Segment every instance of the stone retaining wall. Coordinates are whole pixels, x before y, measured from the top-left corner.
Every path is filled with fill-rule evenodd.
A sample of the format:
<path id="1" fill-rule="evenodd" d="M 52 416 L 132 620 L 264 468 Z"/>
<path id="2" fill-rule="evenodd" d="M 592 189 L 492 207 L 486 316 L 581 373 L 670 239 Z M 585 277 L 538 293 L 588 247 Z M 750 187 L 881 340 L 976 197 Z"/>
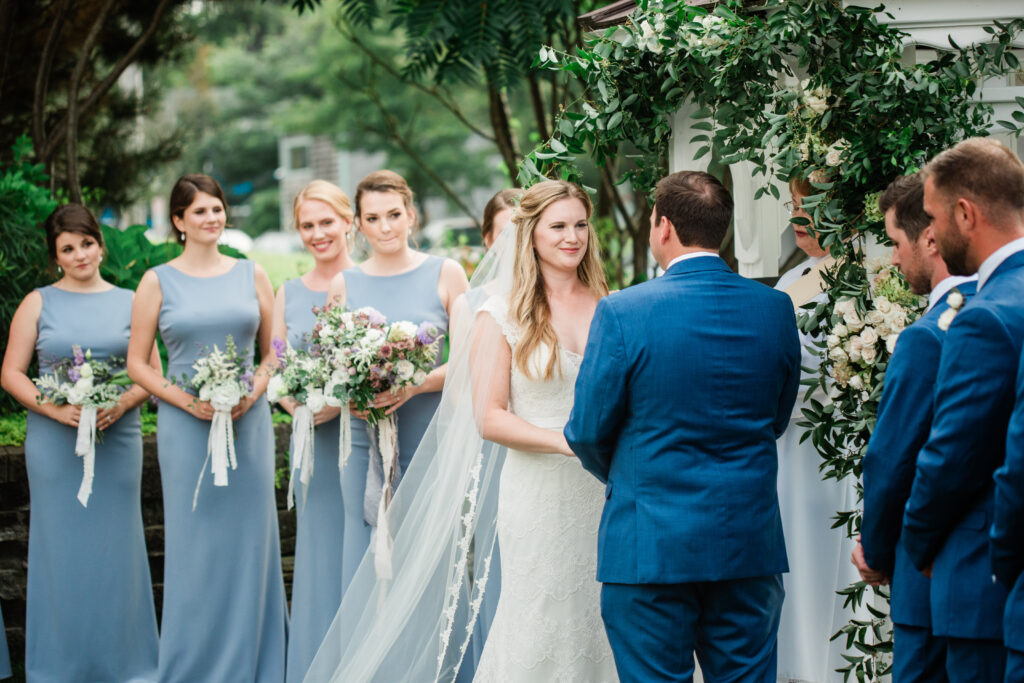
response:
<path id="1" fill-rule="evenodd" d="M 16 681 L 21 680 L 19 672 L 23 671 L 25 610 L 30 502 L 23 447 L 0 446 L 0 599 L 2 603 L 4 623 Z M 163 545 L 163 525 L 162 496 L 155 436 L 147 436 L 143 440 L 142 510 L 156 606 L 158 617 L 162 606 Z M 277 500 L 286 590 L 290 596 L 295 542 L 295 514 L 285 509 L 285 487 L 277 491 Z M 275 427 L 277 463 L 278 469 L 287 467 L 287 454 L 290 425 L 282 424 Z"/>

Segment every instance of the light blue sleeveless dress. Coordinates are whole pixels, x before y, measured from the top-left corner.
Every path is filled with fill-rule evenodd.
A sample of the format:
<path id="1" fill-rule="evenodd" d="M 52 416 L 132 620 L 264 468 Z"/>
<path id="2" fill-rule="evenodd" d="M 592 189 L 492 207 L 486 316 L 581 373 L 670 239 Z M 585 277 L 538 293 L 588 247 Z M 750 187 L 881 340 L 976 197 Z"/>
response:
<path id="1" fill-rule="evenodd" d="M 159 408 L 158 449 L 164 502 L 165 530 L 164 599 L 161 626 L 159 677 L 160 682 L 216 681 L 220 683 L 282 682 L 284 678 L 287 622 L 274 483 L 274 441 L 268 403 L 263 395 L 234 425 L 238 469 L 228 471 L 229 486 L 215 488 L 206 455 L 210 424 L 166 402 Z M 240 260 L 226 273 L 211 277 L 192 277 L 167 264 L 155 268 L 163 295 L 158 328 L 169 353 L 168 377 L 176 380 L 194 374 L 192 363 L 216 345 L 223 350 L 227 335 L 252 356 L 260 318 L 252 261 Z M 193 496 L 200 471 L 204 476 L 195 511 L 192 507 Z"/>
<path id="2" fill-rule="evenodd" d="M 26 630 L 26 676 L 28 681 L 154 681 L 157 674 L 157 628 L 141 511 L 142 444 L 139 410 L 128 411 L 97 440 L 93 490 L 86 508 L 76 498 L 82 478 L 84 462 L 74 453 L 77 430 L 29 410 L 25 446 L 31 508 L 29 542 Z M 74 293 L 50 286 L 39 289 L 43 302 L 37 328 L 36 348 L 41 374 L 49 373 L 54 362 L 71 357 L 75 343 L 98 359 L 126 358 L 133 292 L 118 288 L 99 293 Z"/>
<path id="3" fill-rule="evenodd" d="M 11 666 L 2 613 L 2 609 L 0 609 L 0 679 L 9 678 L 12 674 Z"/>
<path id="4" fill-rule="evenodd" d="M 297 481 L 295 493 L 297 526 L 287 664 L 287 681 L 301 682 L 340 605 L 344 522 L 344 510 L 338 469 L 339 429 L 340 420 L 336 418 L 315 428 L 314 447 L 314 472 L 306 491 Z M 315 320 L 312 308 L 325 306 L 327 293 L 310 290 L 297 278 L 285 282 L 285 319 L 288 341 L 294 349 L 307 347 L 306 335 L 312 330 Z"/>
<path id="5" fill-rule="evenodd" d="M 430 255 L 421 265 L 407 272 L 391 276 L 372 276 L 355 267 L 343 271 L 346 292 L 344 305 L 353 310 L 365 306 L 372 306 L 385 316 L 389 323 L 404 320 L 418 324 L 429 321 L 446 333 L 448 325 L 448 316 L 437 292 L 443 258 Z M 364 516 L 364 501 L 369 463 L 370 442 L 366 421 L 352 417 L 352 450 L 342 478 L 342 485 L 345 514 L 342 591 L 347 589 L 369 544 L 372 531 Z M 399 463 L 402 473 L 406 471 L 413 455 L 440 401 L 440 392 L 416 395 L 397 410 Z"/>

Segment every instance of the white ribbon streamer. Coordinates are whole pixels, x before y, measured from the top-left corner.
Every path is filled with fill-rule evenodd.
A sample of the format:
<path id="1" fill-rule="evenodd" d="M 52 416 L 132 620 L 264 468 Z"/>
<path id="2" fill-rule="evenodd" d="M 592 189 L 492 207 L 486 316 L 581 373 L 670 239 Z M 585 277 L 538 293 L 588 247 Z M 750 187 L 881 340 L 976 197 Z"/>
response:
<path id="1" fill-rule="evenodd" d="M 237 469 L 237 462 L 235 453 L 231 413 L 232 406 L 226 408 L 222 405 L 214 405 L 215 410 L 211 423 L 208 441 L 208 452 L 201 469 L 194 496 L 192 509 L 195 510 L 201 485 L 207 462 L 211 463 L 211 469 L 214 478 L 213 485 L 222 487 L 228 485 L 228 465 L 232 469 Z"/>
<path id="2" fill-rule="evenodd" d="M 292 417 L 292 447 L 289 484 L 287 494 L 287 509 L 291 510 L 294 506 L 295 472 L 299 471 L 299 480 L 303 487 L 303 505 L 305 505 L 307 490 L 314 468 L 314 417 L 312 411 L 305 404 L 301 404 L 296 407 Z"/>
<path id="3" fill-rule="evenodd" d="M 343 473 L 352 449 L 351 428 L 351 416 L 347 402 L 341 406 L 339 432 L 339 458 L 338 462 L 339 472 L 339 478 Z"/>
<path id="4" fill-rule="evenodd" d="M 378 435 L 378 449 L 382 458 L 383 470 L 382 494 L 379 503 L 375 536 L 374 563 L 376 575 L 379 579 L 388 580 L 392 578 L 392 560 L 393 540 L 388 523 L 387 510 L 393 492 L 391 486 L 393 474 L 398 452 L 397 433 L 397 416 L 391 413 L 377 423 Z"/>
<path id="5" fill-rule="evenodd" d="M 97 407 L 93 405 L 82 405 L 75 446 L 75 455 L 83 458 L 83 476 L 77 498 L 83 507 L 87 507 L 88 500 L 92 492 L 92 483 L 94 478 Z"/>

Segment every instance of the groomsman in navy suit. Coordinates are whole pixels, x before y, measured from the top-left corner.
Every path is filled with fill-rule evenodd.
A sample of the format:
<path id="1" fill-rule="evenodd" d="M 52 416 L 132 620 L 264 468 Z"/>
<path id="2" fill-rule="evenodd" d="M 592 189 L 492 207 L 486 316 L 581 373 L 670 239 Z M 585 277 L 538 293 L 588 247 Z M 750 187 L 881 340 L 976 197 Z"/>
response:
<path id="1" fill-rule="evenodd" d="M 891 582 L 891 617 L 895 627 L 893 673 L 894 683 L 947 681 L 945 639 L 931 634 L 930 581 L 912 566 L 899 539 L 904 508 L 911 491 L 918 453 L 927 440 L 933 419 L 933 394 L 945 332 L 943 325 L 956 311 L 949 306 L 950 298 L 957 309 L 976 292 L 975 278 L 951 276 L 938 251 L 930 219 L 923 208 L 923 182 L 920 174 L 897 177 L 879 198 L 879 209 L 884 213 L 886 231 L 893 245 L 892 264 L 900 269 L 914 294 L 929 295 L 928 311 L 901 333 L 886 371 L 877 422 L 863 460 L 864 513 L 861 528 L 861 540 L 852 557 L 864 581 L 872 585 Z"/>
<path id="2" fill-rule="evenodd" d="M 947 639 L 947 673 L 952 681 L 1002 681 L 1005 658 L 1001 623 L 1007 590 L 993 581 L 988 549 L 988 530 L 993 520 L 994 472 L 1004 461 L 1007 429 L 1015 393 L 1015 372 L 1024 342 L 1024 166 L 1014 153 L 996 140 L 976 138 L 964 141 L 936 157 L 925 167 L 924 206 L 930 217 L 941 255 L 954 275 L 978 274 L 977 295 L 952 319 L 942 348 L 935 397 L 934 417 L 929 439 L 918 455 L 911 494 L 905 509 L 902 542 L 913 564 L 932 579 L 931 598 L 932 632 Z"/>
<path id="3" fill-rule="evenodd" d="M 1017 376 L 1016 403 L 1008 428 L 1005 463 L 995 473 L 995 494 L 994 521 L 991 533 L 992 562 L 995 575 L 1010 591 L 1003 617 L 1004 642 L 1007 649 L 1006 682 L 1024 682 L 1024 355 L 1022 355 Z"/>
<path id="4" fill-rule="evenodd" d="M 602 614 L 622 682 L 691 681 L 695 651 L 706 681 L 776 681 L 776 638 L 783 597 L 781 576 L 788 568 L 776 489 L 777 468 L 776 439 L 786 430 L 798 390 L 800 352 L 791 298 L 733 273 L 717 253 L 731 220 L 733 204 L 728 192 L 712 175 L 680 171 L 658 182 L 650 236 L 651 250 L 665 275 L 607 297 L 597 306 L 576 387 L 575 404 L 564 434 L 584 467 L 608 485 L 598 541 L 598 580 L 603 581 Z"/>

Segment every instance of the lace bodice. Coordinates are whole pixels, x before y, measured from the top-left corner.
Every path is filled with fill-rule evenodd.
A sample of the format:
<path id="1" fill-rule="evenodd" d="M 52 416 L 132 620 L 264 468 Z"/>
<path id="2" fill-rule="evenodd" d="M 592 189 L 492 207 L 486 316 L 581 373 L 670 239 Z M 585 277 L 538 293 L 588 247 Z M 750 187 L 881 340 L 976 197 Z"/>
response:
<path id="1" fill-rule="evenodd" d="M 538 427 L 562 430 L 567 422 L 572 408 L 575 383 L 583 356 L 559 347 L 559 361 L 555 375 L 550 379 L 542 379 L 541 374 L 548 362 L 551 347 L 541 346 L 536 349 L 529 360 L 531 369 L 536 368 L 536 379 L 526 375 L 518 367 L 516 363 L 512 363 L 510 380 L 509 411 Z M 489 313 L 498 323 L 513 352 L 522 338 L 522 331 L 517 324 L 509 319 L 506 299 L 492 296 L 480 309 Z"/>

